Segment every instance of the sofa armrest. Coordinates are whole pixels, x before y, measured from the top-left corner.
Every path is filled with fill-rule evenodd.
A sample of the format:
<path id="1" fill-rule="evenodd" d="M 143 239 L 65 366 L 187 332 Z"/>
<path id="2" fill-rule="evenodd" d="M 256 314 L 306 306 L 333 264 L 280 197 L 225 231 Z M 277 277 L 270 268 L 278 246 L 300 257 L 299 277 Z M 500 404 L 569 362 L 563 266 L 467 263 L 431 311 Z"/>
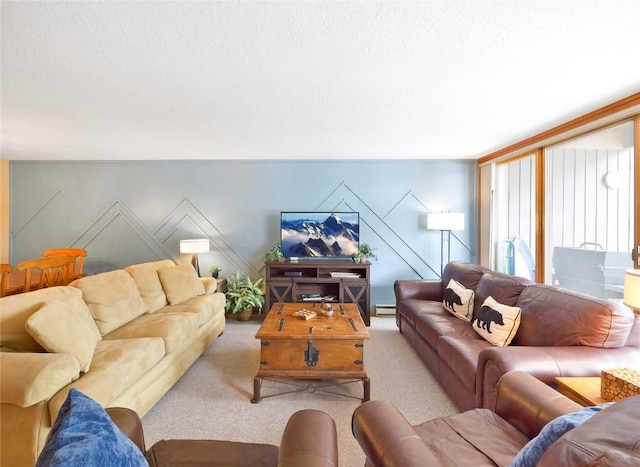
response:
<path id="1" fill-rule="evenodd" d="M 128 408 L 120 407 L 113 407 L 111 408 L 105 408 L 107 413 L 118 428 L 133 441 L 136 446 L 140 449 L 143 454 L 146 452 L 144 437 L 143 427 L 139 417 L 136 412 Z"/>
<path id="2" fill-rule="evenodd" d="M 479 353 L 476 380 L 476 406 L 495 410 L 496 394 L 498 382 L 502 376 L 510 371 L 520 370 L 530 374 L 547 385 L 555 386 L 554 378 L 558 376 L 600 376 L 602 369 L 631 366 L 635 367 L 640 366 L 640 348 L 631 347 L 613 348 L 601 348 L 582 346 L 548 347 L 514 346 L 507 347 L 492 347 L 484 349 Z"/>
<path id="3" fill-rule="evenodd" d="M 581 409 L 580 405 L 566 397 L 528 373 L 520 371 L 513 371 L 505 374 L 498 382 L 495 412 L 530 439 L 536 436 L 547 423 L 560 416 Z"/>
<path id="4" fill-rule="evenodd" d="M 334 419 L 323 411 L 308 409 L 298 411 L 291 416 L 283 432 L 278 458 L 278 467 L 294 466 L 317 467 L 338 467 L 337 431 Z"/>
<path id="5" fill-rule="evenodd" d="M 394 290 L 397 302 L 410 298 L 437 301 L 442 301 L 443 297 L 441 281 L 411 280 L 396 280 L 394 284 Z"/>
<path id="6" fill-rule="evenodd" d="M 427 447 L 411 425 L 397 409 L 389 401 L 373 400 L 364 403 L 355 409 L 352 418 L 352 433 L 367 457 L 368 465 L 392 467 L 404 467 L 434 465 L 440 465 L 439 461 Z"/>
<path id="7" fill-rule="evenodd" d="M 49 400 L 64 387 L 79 378 L 80 372 L 80 364 L 76 358 L 67 354 L 43 353 L 0 352 L 0 402 L 12 404 L 22 407 L 29 407 L 43 401 Z"/>

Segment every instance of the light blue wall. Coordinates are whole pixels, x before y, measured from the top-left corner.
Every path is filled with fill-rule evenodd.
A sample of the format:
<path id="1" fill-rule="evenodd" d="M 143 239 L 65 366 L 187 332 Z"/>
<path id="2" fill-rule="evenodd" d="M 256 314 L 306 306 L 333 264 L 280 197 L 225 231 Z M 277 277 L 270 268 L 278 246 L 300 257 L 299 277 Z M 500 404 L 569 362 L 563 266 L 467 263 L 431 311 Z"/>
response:
<path id="1" fill-rule="evenodd" d="M 372 305 L 394 303 L 393 281 L 400 278 L 437 278 L 440 271 L 440 232 L 424 230 L 424 217 L 427 212 L 449 211 L 466 213 L 466 230 L 452 233 L 451 258 L 477 263 L 477 170 L 475 161 L 426 160 L 422 161 L 342 161 L 64 161 L 60 162 L 16 161 L 11 162 L 11 261 L 14 265 L 26 259 L 40 256 L 43 250 L 54 247 L 80 247 L 89 251 L 84 270 L 94 273 L 161 258 L 174 258 L 178 255 L 180 238 L 211 238 L 212 251 L 200 255 L 201 271 L 204 276 L 213 262 L 221 265 L 225 274 L 241 269 L 256 277 L 263 272 L 263 253 L 278 240 L 280 211 L 359 211 L 361 219 L 361 240 L 377 248 L 378 261 L 372 265 Z"/>

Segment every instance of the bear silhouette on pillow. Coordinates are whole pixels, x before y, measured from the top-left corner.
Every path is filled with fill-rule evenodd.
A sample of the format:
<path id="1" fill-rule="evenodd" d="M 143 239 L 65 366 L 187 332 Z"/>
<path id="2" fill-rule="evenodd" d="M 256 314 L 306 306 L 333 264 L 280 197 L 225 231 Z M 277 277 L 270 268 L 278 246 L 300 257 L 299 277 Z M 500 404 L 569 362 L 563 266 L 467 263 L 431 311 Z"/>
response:
<path id="1" fill-rule="evenodd" d="M 492 322 L 494 322 L 499 325 L 504 325 L 503 317 L 500 312 L 486 305 L 483 305 L 473 320 L 478 322 L 478 327 L 485 329 L 489 333 L 491 333 L 490 327 Z"/>

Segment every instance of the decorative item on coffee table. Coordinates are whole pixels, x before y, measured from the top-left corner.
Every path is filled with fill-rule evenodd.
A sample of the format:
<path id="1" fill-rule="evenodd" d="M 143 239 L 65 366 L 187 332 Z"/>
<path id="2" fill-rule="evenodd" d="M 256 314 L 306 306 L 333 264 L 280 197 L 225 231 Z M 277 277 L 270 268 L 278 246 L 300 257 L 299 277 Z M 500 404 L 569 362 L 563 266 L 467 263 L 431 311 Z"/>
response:
<path id="1" fill-rule="evenodd" d="M 221 270 L 221 268 L 217 265 L 213 264 L 209 269 L 211 273 L 213 278 L 218 278 L 219 273 Z"/>
<path id="2" fill-rule="evenodd" d="M 253 282 L 246 273 L 238 272 L 226 275 L 226 301 L 225 305 L 227 312 L 237 316 L 239 321 L 250 321 L 253 311 L 261 309 L 264 304 L 265 299 L 264 294 L 264 279 L 260 278 Z"/>

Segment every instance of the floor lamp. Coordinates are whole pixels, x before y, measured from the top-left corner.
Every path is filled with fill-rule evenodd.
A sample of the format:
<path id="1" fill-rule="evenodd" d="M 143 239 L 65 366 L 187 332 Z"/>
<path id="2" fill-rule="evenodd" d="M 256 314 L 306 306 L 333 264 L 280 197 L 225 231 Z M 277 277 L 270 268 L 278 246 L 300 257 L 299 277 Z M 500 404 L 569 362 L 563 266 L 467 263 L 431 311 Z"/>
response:
<path id="1" fill-rule="evenodd" d="M 199 277 L 200 275 L 198 259 L 198 253 L 208 252 L 210 249 L 210 243 L 208 238 L 204 239 L 188 239 L 180 241 L 180 254 L 188 253 L 186 254 L 192 254 L 192 264 L 196 271 Z"/>
<path id="2" fill-rule="evenodd" d="M 447 264 L 450 260 L 450 246 L 451 230 L 464 230 L 464 225 L 465 217 L 464 213 L 427 213 L 427 230 L 440 230 L 441 234 L 441 268 L 440 272 L 442 276 L 445 262 L 444 259 L 444 249 L 445 237 L 447 244 Z"/>
<path id="3" fill-rule="evenodd" d="M 623 303 L 633 309 L 636 314 L 640 314 L 640 270 L 625 270 L 623 299 Z"/>

